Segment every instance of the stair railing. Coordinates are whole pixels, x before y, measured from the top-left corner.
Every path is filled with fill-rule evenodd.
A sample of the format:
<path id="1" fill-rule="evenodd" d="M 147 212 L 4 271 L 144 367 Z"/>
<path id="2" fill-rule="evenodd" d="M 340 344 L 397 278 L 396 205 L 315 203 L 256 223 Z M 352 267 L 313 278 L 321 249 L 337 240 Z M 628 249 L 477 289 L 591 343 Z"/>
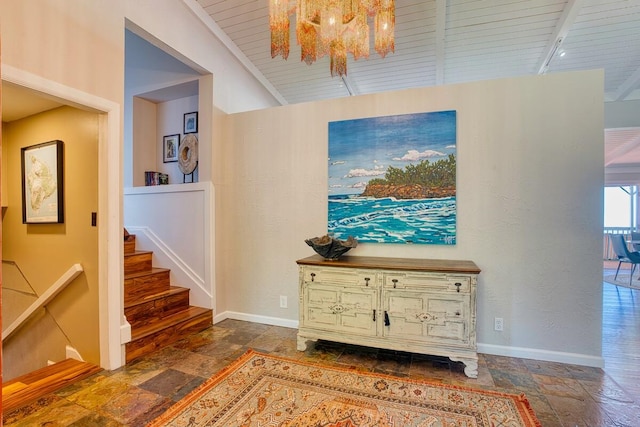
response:
<path id="1" fill-rule="evenodd" d="M 77 263 L 71 266 L 67 271 L 40 296 L 17 318 L 4 330 L 2 332 L 2 343 L 6 340 L 22 327 L 27 320 L 39 309 L 47 305 L 52 300 L 69 284 L 81 273 L 83 272 L 83 267 Z"/>

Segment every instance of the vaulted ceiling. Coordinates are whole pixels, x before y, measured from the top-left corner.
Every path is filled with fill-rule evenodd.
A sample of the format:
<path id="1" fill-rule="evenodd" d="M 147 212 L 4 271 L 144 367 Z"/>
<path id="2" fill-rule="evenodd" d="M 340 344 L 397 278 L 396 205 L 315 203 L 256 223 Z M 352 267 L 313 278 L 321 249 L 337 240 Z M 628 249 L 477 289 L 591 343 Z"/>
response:
<path id="1" fill-rule="evenodd" d="M 381 60 L 372 48 L 370 58 L 355 61 L 349 56 L 347 78 L 330 77 L 329 58 L 325 57 L 310 66 L 300 61 L 300 49 L 295 40 L 295 16 L 291 18 L 291 52 L 287 61 L 279 57 L 271 59 L 268 0 L 196 0 L 208 17 L 211 28 L 228 36 L 228 46 L 255 67 L 255 72 L 272 86 L 272 92 L 284 103 L 294 103 L 393 90 L 509 77 L 601 68 L 605 70 L 605 92 L 607 101 L 640 99 L 640 0 L 396 0 L 395 52 Z"/>
<path id="2" fill-rule="evenodd" d="M 395 52 L 382 59 L 372 49 L 370 58 L 356 61 L 349 57 L 347 76 L 341 79 L 330 75 L 328 58 L 324 57 L 310 66 L 300 60 L 300 49 L 295 40 L 295 16 L 291 17 L 291 51 L 287 61 L 279 57 L 271 58 L 268 0 L 197 0 L 199 7 L 196 11 L 209 26 L 248 67 L 284 105 L 309 101 L 403 89 L 473 81 L 579 70 L 605 69 L 605 101 L 640 100 L 640 0 L 396 0 Z M 605 165 L 610 168 L 631 165 L 634 175 L 640 177 L 640 128 L 632 129 L 608 129 L 605 133 Z"/>

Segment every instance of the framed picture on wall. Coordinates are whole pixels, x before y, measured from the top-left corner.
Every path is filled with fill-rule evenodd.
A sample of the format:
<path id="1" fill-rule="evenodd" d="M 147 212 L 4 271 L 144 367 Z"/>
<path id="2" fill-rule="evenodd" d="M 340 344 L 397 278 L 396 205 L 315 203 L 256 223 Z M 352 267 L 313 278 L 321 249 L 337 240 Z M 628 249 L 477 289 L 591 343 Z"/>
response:
<path id="1" fill-rule="evenodd" d="M 193 112 L 189 113 L 184 113 L 184 127 L 183 132 L 184 134 L 197 133 L 198 131 L 198 112 Z"/>
<path id="2" fill-rule="evenodd" d="M 27 224 L 48 223 L 64 223 L 63 176 L 63 141 L 55 140 L 39 144 L 21 148 L 22 209 L 23 217 L 23 223 Z"/>
<path id="3" fill-rule="evenodd" d="M 163 137 L 163 163 L 176 162 L 178 159 L 178 149 L 180 137 L 179 133 L 172 135 L 168 135 Z"/>

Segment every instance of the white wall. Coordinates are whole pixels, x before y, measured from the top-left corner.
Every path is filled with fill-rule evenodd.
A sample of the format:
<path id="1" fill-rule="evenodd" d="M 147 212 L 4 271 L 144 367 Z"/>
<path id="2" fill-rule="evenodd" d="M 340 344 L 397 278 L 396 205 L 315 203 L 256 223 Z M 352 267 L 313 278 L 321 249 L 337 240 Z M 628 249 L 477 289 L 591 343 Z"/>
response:
<path id="1" fill-rule="evenodd" d="M 190 305 L 208 308 L 215 308 L 215 287 L 213 274 L 215 263 L 212 247 L 215 234 L 211 227 L 214 220 L 212 213 L 213 188 L 210 182 L 202 183 L 140 187 L 126 189 L 124 197 L 124 219 L 127 230 L 136 236 L 136 250 L 153 250 L 153 266 L 171 269 L 170 277 L 172 285 L 190 288 Z"/>
<path id="2" fill-rule="evenodd" d="M 162 144 L 162 139 L 164 135 L 180 134 L 180 140 L 185 137 L 183 130 L 183 122 L 184 114 L 198 111 L 198 96 L 192 96 L 169 101 L 158 104 L 157 129 L 157 133 L 158 137 L 155 143 Z M 160 144 L 156 157 L 157 168 L 155 170 L 169 174 L 169 183 L 174 184 L 183 183 L 184 177 L 179 168 L 178 162 L 163 163 L 163 148 Z M 186 182 L 198 182 L 198 177 L 199 171 L 197 167 L 193 174 L 186 177 Z M 198 132 L 194 136 L 199 137 Z"/>
<path id="3" fill-rule="evenodd" d="M 640 100 L 631 100 L 629 101 L 606 102 L 604 108 L 604 124 L 606 129 L 617 128 L 640 127 Z"/>
<path id="4" fill-rule="evenodd" d="M 223 111 L 230 113 L 280 105 L 275 99 L 244 67 L 213 34 L 191 10 L 194 0 L 138 0 L 136 1 L 124 1 L 126 8 L 126 17 L 134 24 L 129 27 L 136 26 L 155 39 L 153 43 L 194 69 L 213 74 L 214 78 L 215 105 Z"/>
<path id="5" fill-rule="evenodd" d="M 299 314 L 294 303 L 287 309 L 279 309 L 279 294 L 296 302 L 298 294 L 297 260 L 313 253 L 303 240 L 327 232 L 327 122 L 373 116 L 456 109 L 458 120 L 457 246 L 360 244 L 350 255 L 426 258 L 471 259 L 482 269 L 479 281 L 478 310 L 478 339 L 480 351 L 594 365 L 601 365 L 601 296 L 602 278 L 601 245 L 603 165 L 603 73 L 597 71 L 489 81 L 387 93 L 281 107 L 229 116 L 227 141 L 217 168 L 222 168 L 223 182 L 217 183 L 219 244 L 217 281 L 227 287 L 219 306 L 231 317 L 260 319 L 282 324 L 295 323 Z M 505 332 L 493 332 L 493 317 L 504 317 Z"/>

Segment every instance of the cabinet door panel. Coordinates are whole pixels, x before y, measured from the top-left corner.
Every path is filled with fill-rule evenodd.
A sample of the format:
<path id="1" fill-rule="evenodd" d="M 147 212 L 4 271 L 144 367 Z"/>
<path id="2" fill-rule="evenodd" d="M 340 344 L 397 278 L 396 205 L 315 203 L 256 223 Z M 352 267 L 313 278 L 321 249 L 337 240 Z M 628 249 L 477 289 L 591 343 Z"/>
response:
<path id="1" fill-rule="evenodd" d="M 464 294 L 457 296 L 450 296 L 435 295 L 424 292 L 411 292 L 404 290 L 385 290 L 383 301 L 384 310 L 389 318 L 389 325 L 384 328 L 384 336 L 394 337 L 426 342 L 461 343 L 469 343 L 468 311 L 469 299 Z"/>
<path id="2" fill-rule="evenodd" d="M 466 327 L 468 318 L 467 307 L 469 306 L 468 297 L 463 297 L 459 299 L 448 299 L 441 297 L 430 297 L 428 301 L 427 313 L 437 313 L 440 317 L 432 322 L 426 321 L 428 328 L 428 336 L 432 338 L 440 338 L 468 342 L 468 328 Z"/>
<path id="3" fill-rule="evenodd" d="M 332 286 L 306 283 L 303 289 L 304 309 L 302 320 L 304 327 L 312 327 L 358 334 L 363 335 L 375 335 L 376 331 L 373 313 L 377 303 L 377 291 L 373 289 L 350 287 Z"/>

